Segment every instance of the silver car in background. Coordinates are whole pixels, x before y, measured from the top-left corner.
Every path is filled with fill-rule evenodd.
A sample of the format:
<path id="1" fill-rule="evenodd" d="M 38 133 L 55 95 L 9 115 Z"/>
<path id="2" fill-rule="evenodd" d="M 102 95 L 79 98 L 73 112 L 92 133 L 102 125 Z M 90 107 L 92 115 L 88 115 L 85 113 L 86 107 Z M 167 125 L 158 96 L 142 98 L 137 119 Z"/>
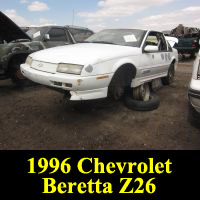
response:
<path id="1" fill-rule="evenodd" d="M 200 50 L 199 53 L 198 53 L 195 61 L 194 61 L 192 77 L 189 87 L 188 95 L 190 104 L 190 113 L 189 111 L 190 116 L 195 124 L 197 125 L 197 122 L 199 127 L 200 125 L 200 90 Z"/>

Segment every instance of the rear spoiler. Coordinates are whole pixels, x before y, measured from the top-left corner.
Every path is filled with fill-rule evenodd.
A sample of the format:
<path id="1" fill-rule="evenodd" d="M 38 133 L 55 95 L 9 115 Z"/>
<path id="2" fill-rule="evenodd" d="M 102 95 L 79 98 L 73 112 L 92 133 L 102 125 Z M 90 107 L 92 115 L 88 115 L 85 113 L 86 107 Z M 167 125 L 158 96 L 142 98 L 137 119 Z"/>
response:
<path id="1" fill-rule="evenodd" d="M 178 44 L 179 41 L 178 38 L 174 37 L 165 36 L 165 38 L 169 43 L 171 46 L 171 47 L 175 47 L 174 46 L 176 43 Z"/>

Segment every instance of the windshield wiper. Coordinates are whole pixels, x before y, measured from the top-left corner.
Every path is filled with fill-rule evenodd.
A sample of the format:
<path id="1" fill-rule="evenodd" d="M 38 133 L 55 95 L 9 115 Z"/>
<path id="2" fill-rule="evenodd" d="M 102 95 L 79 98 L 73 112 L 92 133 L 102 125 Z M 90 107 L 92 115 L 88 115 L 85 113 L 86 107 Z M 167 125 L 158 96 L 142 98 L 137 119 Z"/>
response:
<path id="1" fill-rule="evenodd" d="M 76 41 L 76 43 L 92 43 L 89 41 Z"/>
<path id="2" fill-rule="evenodd" d="M 103 41 L 91 41 L 91 43 L 98 43 L 103 44 L 107 44 L 118 45 L 116 44 L 111 42 Z"/>

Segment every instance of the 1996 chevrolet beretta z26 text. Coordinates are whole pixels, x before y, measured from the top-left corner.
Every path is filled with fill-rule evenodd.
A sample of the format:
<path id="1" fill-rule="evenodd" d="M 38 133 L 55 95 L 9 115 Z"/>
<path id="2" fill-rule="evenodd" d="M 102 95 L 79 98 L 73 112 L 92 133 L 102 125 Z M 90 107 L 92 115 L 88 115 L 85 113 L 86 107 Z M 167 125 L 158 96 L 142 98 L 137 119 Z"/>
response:
<path id="1" fill-rule="evenodd" d="M 116 100 L 120 99 L 124 94 L 127 88 L 133 88 L 133 99 L 147 101 L 151 98 L 150 90 L 150 86 L 153 80 L 161 78 L 164 84 L 170 84 L 173 82 L 178 58 L 177 50 L 172 48 L 162 33 L 154 31 L 150 31 L 131 29 L 108 29 L 95 34 L 80 44 L 71 45 L 43 50 L 32 54 L 27 58 L 26 63 L 21 65 L 21 70 L 24 76 L 35 82 L 57 89 L 67 94 L 71 101 L 98 99 L 110 96 Z"/>

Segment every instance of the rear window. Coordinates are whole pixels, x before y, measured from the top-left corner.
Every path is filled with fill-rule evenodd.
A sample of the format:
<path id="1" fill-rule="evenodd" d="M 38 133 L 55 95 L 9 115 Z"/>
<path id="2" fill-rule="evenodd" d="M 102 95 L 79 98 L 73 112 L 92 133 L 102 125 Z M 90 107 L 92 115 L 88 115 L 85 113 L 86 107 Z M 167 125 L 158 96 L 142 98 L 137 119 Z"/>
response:
<path id="1" fill-rule="evenodd" d="M 74 38 L 76 42 L 81 42 L 85 40 L 92 35 L 93 35 L 93 32 L 89 30 L 77 29 L 69 28 L 70 33 L 71 33 Z"/>

